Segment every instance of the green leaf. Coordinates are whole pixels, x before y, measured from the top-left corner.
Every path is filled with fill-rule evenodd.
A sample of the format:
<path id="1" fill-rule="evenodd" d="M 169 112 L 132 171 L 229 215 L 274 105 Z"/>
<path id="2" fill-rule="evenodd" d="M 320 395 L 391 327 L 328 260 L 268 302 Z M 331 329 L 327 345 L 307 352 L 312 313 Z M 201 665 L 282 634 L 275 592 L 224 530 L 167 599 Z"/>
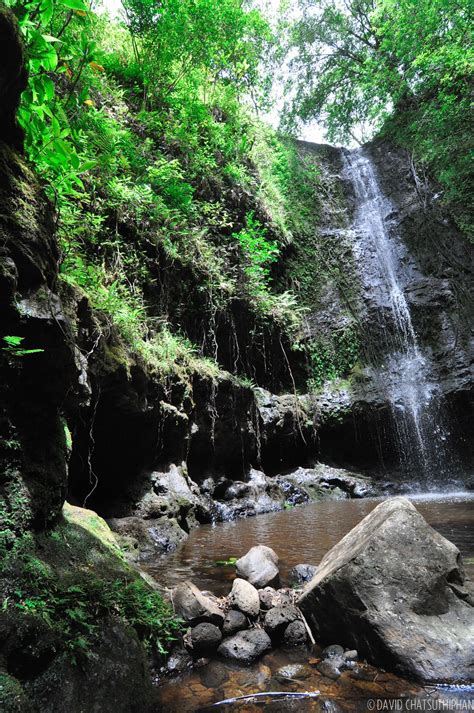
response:
<path id="1" fill-rule="evenodd" d="M 89 8 L 83 0 L 60 0 L 60 4 L 69 9 L 79 11 L 85 12 L 89 12 Z"/>
<path id="2" fill-rule="evenodd" d="M 2 338 L 8 345 L 13 346 L 17 346 L 21 344 L 21 343 L 24 339 L 24 337 L 14 336 L 6 336 Z"/>

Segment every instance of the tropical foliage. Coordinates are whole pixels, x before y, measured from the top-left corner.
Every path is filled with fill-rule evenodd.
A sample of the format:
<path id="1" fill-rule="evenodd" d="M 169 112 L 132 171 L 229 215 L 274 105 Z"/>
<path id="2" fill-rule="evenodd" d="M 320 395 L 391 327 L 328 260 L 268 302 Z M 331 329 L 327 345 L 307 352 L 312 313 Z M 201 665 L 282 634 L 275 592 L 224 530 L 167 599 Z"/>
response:
<path id="1" fill-rule="evenodd" d="M 301 18 L 293 25 L 291 43 L 296 52 L 292 68 L 292 105 L 288 122 L 308 121 L 316 118 L 325 123 L 330 139 L 346 141 L 355 135 L 371 136 L 375 131 L 385 130 L 415 152 L 415 157 L 430 165 L 444 185 L 446 199 L 456 206 L 461 227 L 468 230 L 469 180 L 472 162 L 472 136 L 467 119 L 470 109 L 474 54 L 472 44 L 472 4 L 465 0 L 347 0 L 341 3 L 334 0 L 300 0 Z"/>
<path id="2" fill-rule="evenodd" d="M 122 22 L 93 11 L 84 0 L 7 0 L 18 18 L 28 52 L 29 83 L 18 116 L 25 133 L 25 149 L 56 206 L 62 252 L 61 279 L 86 294 L 92 306 L 106 314 L 128 344 L 160 370 L 172 336 L 177 360 L 196 367 L 201 349 L 193 346 L 179 325 L 173 325 L 168 305 L 155 296 L 150 305 L 149 286 L 157 283 L 166 263 L 192 272 L 206 298 L 208 318 L 237 298 L 248 300 L 259 321 L 276 320 L 293 335 L 299 326 L 294 296 L 272 283 L 271 271 L 281 249 L 312 218 L 305 176 L 299 178 L 295 149 L 257 119 L 256 109 L 265 105 L 268 75 L 261 71 L 275 42 L 269 24 L 260 12 L 236 0 L 126 0 Z M 244 196 L 251 196 L 247 211 L 237 207 Z"/>

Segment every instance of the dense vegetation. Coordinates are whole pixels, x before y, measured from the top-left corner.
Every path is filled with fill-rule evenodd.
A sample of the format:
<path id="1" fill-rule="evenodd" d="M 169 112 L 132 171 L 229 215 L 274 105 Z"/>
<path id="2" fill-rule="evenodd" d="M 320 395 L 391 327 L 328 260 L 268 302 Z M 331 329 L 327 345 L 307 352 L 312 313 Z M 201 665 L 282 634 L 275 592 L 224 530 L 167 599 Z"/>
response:
<path id="1" fill-rule="evenodd" d="M 468 119 L 471 105 L 473 60 L 472 33 L 472 4 L 467 0 L 348 0 L 342 3 L 331 0 L 299 0 L 303 17 L 292 26 L 291 44 L 297 53 L 292 63 L 292 105 L 290 121 L 320 119 L 327 126 L 329 139 L 344 141 L 357 134 L 373 135 L 374 131 L 384 132 L 413 151 L 415 161 L 431 169 L 443 185 L 445 201 L 455 209 L 460 227 L 472 236 L 472 199 L 470 188 L 473 142 Z"/>
<path id="2" fill-rule="evenodd" d="M 85 292 L 92 306 L 103 312 L 125 341 L 160 373 L 201 369 L 214 377 L 220 368 L 202 357 L 213 357 L 213 316 L 236 299 L 246 300 L 263 330 L 265 323 L 274 323 L 296 344 L 302 311 L 293 292 L 282 283 L 276 289 L 271 270 L 295 235 L 313 234 L 317 214 L 313 202 L 320 175 L 313 164 L 305 166 L 297 159 L 295 147 L 257 119 L 255 108 L 265 104 L 267 82 L 261 71 L 271 54 L 274 38 L 269 24 L 258 11 L 245 8 L 238 0 L 159 3 L 134 0 L 125 5 L 125 22 L 112 21 L 107 15 L 93 13 L 83 0 L 34 0 L 30 2 L 10 2 L 26 40 L 29 62 L 29 84 L 18 116 L 25 133 L 25 147 L 56 206 L 62 251 L 61 280 Z M 205 314 L 203 335 L 189 335 L 183 313 L 190 305 L 171 304 L 166 290 L 158 288 L 168 270 L 193 276 Z M 192 295 L 183 295 L 181 302 L 192 301 Z"/>

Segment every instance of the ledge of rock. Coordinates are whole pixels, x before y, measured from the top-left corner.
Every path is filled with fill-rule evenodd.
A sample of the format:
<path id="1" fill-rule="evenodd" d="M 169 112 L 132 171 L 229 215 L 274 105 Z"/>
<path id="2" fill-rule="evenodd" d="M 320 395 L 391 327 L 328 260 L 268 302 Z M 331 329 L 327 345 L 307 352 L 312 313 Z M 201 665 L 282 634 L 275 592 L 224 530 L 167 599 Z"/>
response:
<path id="1" fill-rule="evenodd" d="M 474 626 L 474 608 L 464 587 L 464 577 L 458 549 L 430 527 L 412 504 L 406 498 L 395 498 L 382 503 L 376 508 L 324 556 L 314 578 L 307 584 L 300 597 L 298 603 L 317 639 L 322 642 L 340 641 L 345 647 L 355 648 L 370 661 L 413 679 L 429 682 L 460 682 L 474 680 L 472 649 Z"/>

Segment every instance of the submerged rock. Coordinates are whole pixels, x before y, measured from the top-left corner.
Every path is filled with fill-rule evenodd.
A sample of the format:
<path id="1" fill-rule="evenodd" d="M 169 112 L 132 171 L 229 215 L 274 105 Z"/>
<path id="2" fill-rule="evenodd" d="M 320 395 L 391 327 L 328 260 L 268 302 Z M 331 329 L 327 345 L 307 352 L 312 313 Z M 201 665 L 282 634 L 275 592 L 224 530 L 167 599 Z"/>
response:
<path id="1" fill-rule="evenodd" d="M 311 672 L 307 665 L 296 663 L 294 664 L 288 664 L 277 669 L 274 675 L 275 679 L 279 681 L 284 682 L 295 680 L 305 680 L 311 676 Z"/>
<path id="2" fill-rule="evenodd" d="M 263 588 L 267 586 L 277 584 L 279 580 L 278 557 L 274 550 L 264 545 L 258 545 L 253 547 L 242 557 L 237 561 L 236 566 L 237 575 L 247 580 L 253 585 L 258 588 Z"/>
<path id="3" fill-rule="evenodd" d="M 166 666 L 167 671 L 172 674 L 180 673 L 192 667 L 192 658 L 186 649 L 180 645 L 172 651 L 167 661 Z"/>
<path id="4" fill-rule="evenodd" d="M 313 565 L 309 564 L 298 564 L 290 570 L 289 575 L 290 582 L 296 584 L 303 584 L 310 581 L 313 577 L 317 571 L 317 567 Z"/>
<path id="5" fill-rule="evenodd" d="M 325 659 L 317 665 L 318 671 L 324 676 L 333 680 L 337 680 L 341 675 L 341 671 L 337 660 L 331 659 Z"/>
<path id="6" fill-rule="evenodd" d="M 224 619 L 224 614 L 214 602 L 209 598 L 203 595 L 197 587 L 191 581 L 185 581 L 173 589 L 172 594 L 172 599 L 176 614 L 185 621 L 193 625 L 204 622 L 208 622 L 221 627 Z"/>
<path id="7" fill-rule="evenodd" d="M 247 616 L 254 618 L 258 616 L 260 609 L 260 601 L 258 593 L 255 587 L 248 582 L 240 578 L 236 578 L 233 583 L 232 589 L 229 598 L 231 605 Z"/>
<path id="8" fill-rule="evenodd" d="M 326 554 L 319 566 L 316 576 L 304 589 L 298 603 L 319 641 L 338 640 L 348 647 L 356 647 L 368 660 L 406 676 L 426 682 L 457 682 L 473 680 L 474 672 L 472 645 L 474 630 L 474 608 L 457 590 L 462 588 L 464 578 L 458 548 L 432 529 L 409 501 L 400 497 L 383 502 Z"/>
<path id="9" fill-rule="evenodd" d="M 240 632 L 231 637 L 224 640 L 218 648 L 218 652 L 221 656 L 245 663 L 249 663 L 271 648 L 271 641 L 268 635 L 262 629 L 252 629 L 242 632 Z"/>

